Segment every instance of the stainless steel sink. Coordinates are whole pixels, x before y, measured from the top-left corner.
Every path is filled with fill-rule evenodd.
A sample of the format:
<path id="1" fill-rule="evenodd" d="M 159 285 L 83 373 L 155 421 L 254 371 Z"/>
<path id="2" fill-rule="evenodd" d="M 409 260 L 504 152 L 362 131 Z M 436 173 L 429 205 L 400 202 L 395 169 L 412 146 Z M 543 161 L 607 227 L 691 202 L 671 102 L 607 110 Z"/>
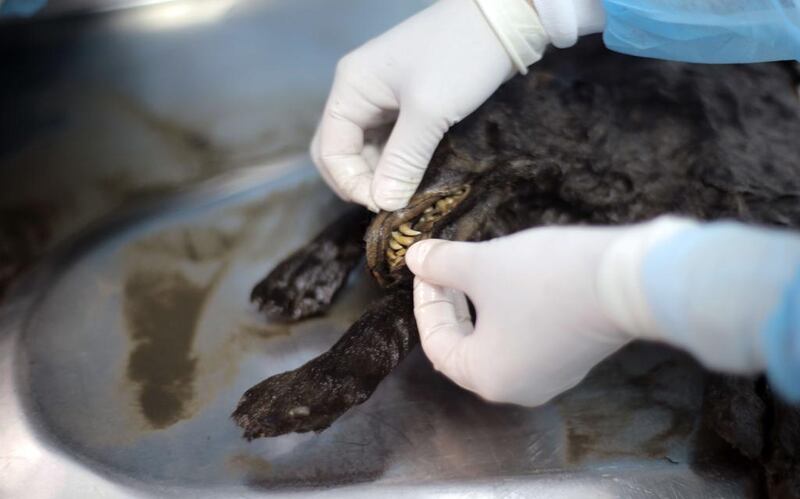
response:
<path id="1" fill-rule="evenodd" d="M 58 251 L 19 287 L 3 318 L 0 351 L 0 436 L 5 446 L 0 461 L 0 491 L 11 497 L 137 497 L 141 496 L 242 497 L 289 493 L 371 497 L 410 494 L 422 496 L 479 495 L 534 497 L 735 497 L 745 495 L 754 486 L 700 424 L 703 371 L 685 356 L 655 346 L 633 345 L 600 366 L 579 386 L 545 407 L 533 409 L 488 404 L 446 381 L 417 352 L 381 384 L 374 396 L 321 434 L 292 435 L 246 443 L 229 416 L 243 390 L 265 377 L 297 366 L 329 347 L 379 291 L 363 271 L 356 274 L 330 314 L 289 327 L 267 323 L 248 302 L 249 289 L 280 259 L 307 240 L 341 209 L 304 158 L 241 170 L 175 196 L 117 216 Z"/>
<path id="2" fill-rule="evenodd" d="M 356 274 L 330 314 L 289 328 L 268 324 L 247 301 L 250 287 L 281 258 L 304 242 L 342 208 L 317 177 L 303 153 L 328 89 L 335 63 L 341 55 L 421 7 L 426 2 L 214 0 L 164 3 L 100 14 L 45 18 L 0 26 L 0 186 L 0 211 L 31 208 L 30 223 L 47 225 L 50 248 L 0 305 L 0 497 L 51 498 L 104 497 L 250 497 L 296 495 L 359 497 L 435 496 L 440 497 L 749 497 L 757 488 L 732 455 L 700 425 L 703 371 L 686 356 L 652 345 L 633 345 L 597 368 L 583 384 L 546 406 L 534 409 L 488 404 L 448 383 L 417 352 L 381 384 L 375 395 L 324 432 L 245 442 L 229 416 L 243 390 L 262 378 L 296 366 L 330 346 L 379 291 L 363 273 Z"/>
<path id="3" fill-rule="evenodd" d="M 15 207 L 40 208 L 54 243 L 118 206 L 170 191 L 232 169 L 266 163 L 285 154 L 305 152 L 330 87 L 336 62 L 341 56 L 423 7 L 425 1 L 325 0 L 177 0 L 101 13 L 0 23 L 0 187 L 0 214 Z"/>

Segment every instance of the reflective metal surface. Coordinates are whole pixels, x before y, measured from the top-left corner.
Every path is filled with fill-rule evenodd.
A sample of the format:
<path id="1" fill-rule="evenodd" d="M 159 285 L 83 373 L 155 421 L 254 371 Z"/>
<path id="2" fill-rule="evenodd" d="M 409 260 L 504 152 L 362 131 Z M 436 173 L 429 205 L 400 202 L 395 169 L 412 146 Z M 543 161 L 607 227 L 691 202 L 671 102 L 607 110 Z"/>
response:
<path id="1" fill-rule="evenodd" d="M 266 163 L 279 156 L 305 152 L 332 81 L 335 64 L 341 56 L 422 8 L 428 0 L 174 0 L 146 6 L 91 15 L 39 19 L 0 26 L 0 231 L 3 238 L 3 214 L 22 210 L 48 230 L 50 245 L 83 228 L 110 210 L 177 189 L 232 169 Z"/>
<path id="2" fill-rule="evenodd" d="M 2 317 L 0 347 L 0 494 L 4 497 L 251 497 L 289 493 L 357 497 L 435 496 L 562 497 L 746 497 L 754 488 L 698 423 L 704 373 L 683 355 L 653 346 L 633 345 L 595 369 L 581 385 L 545 407 L 532 409 L 488 404 L 453 385 L 433 370 L 418 350 L 384 381 L 371 399 L 346 414 L 325 432 L 245 442 L 229 416 L 242 391 L 264 377 L 294 367 L 329 347 L 379 291 L 368 277 L 358 272 L 329 315 L 289 327 L 268 324 L 247 301 L 250 288 L 275 263 L 309 238 L 341 209 L 303 158 L 237 172 L 174 198 L 118 217 L 68 246 L 21 285 Z"/>
<path id="3" fill-rule="evenodd" d="M 633 346 L 597 369 L 585 383 L 548 406 L 534 410 L 485 404 L 437 375 L 418 351 L 383 383 L 373 397 L 320 435 L 296 435 L 246 444 L 228 417 L 242 391 L 263 377 L 296 366 L 331 345 L 377 290 L 363 275 L 356 277 L 328 316 L 286 329 L 266 324 L 246 300 L 250 288 L 276 261 L 305 241 L 340 208 L 303 160 L 284 162 L 276 159 L 305 150 L 340 56 L 422 7 L 427 1 L 325 0 L 197 0 L 164 2 L 102 14 L 42 19 L 2 24 L 0 34 L 0 239 L 21 250 L 10 255 L 29 267 L 44 250 L 61 246 L 7 293 L 0 307 L 0 498 L 255 497 L 294 494 L 353 497 L 441 496 L 552 497 L 737 497 L 754 495 L 755 487 L 698 424 L 702 372 L 687 358 L 655 347 Z M 109 211 L 119 209 L 122 214 L 99 222 Z M 0 252 L 0 274 L 10 257 Z M 211 184 L 184 189 L 208 178 Z"/>
<path id="4" fill-rule="evenodd" d="M 0 0 L 0 22 L 12 23 L 27 22 L 44 18 L 56 18 L 60 17 L 111 11 L 121 9 L 131 8 L 156 4 L 175 0 L 36 0 Z"/>

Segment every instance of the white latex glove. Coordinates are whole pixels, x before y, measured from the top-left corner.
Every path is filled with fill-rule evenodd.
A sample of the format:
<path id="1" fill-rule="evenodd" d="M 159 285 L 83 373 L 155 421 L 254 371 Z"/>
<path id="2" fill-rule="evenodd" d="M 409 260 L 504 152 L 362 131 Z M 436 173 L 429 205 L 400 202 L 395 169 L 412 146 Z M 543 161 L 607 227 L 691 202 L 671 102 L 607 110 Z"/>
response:
<path id="1" fill-rule="evenodd" d="M 372 209 L 395 210 L 404 207 L 417 188 L 434 150 L 449 127 L 472 112 L 515 72 L 515 63 L 521 71 L 540 58 L 548 39 L 535 11 L 526 0 L 441 0 L 344 57 L 338 64 L 333 87 L 311 146 L 311 155 L 325 181 L 341 198 L 362 204 Z M 365 131 L 396 120 L 396 124 L 377 164 L 370 164 L 363 152 Z"/>
<path id="2" fill-rule="evenodd" d="M 627 227 L 558 227 L 538 228 L 483 243 L 469 243 L 429 240 L 413 244 L 406 255 L 407 266 L 416 274 L 414 292 L 415 312 L 423 349 L 435 367 L 461 386 L 489 400 L 534 406 L 542 404 L 578 383 L 594 365 L 645 330 L 654 338 L 656 326 L 648 315 L 638 278 L 643 257 L 652 245 L 693 224 L 684 220 L 664 218 L 649 223 Z M 473 329 L 463 292 L 469 296 L 476 308 L 477 320 Z M 630 307 L 618 307 L 617 303 L 628 303 Z"/>

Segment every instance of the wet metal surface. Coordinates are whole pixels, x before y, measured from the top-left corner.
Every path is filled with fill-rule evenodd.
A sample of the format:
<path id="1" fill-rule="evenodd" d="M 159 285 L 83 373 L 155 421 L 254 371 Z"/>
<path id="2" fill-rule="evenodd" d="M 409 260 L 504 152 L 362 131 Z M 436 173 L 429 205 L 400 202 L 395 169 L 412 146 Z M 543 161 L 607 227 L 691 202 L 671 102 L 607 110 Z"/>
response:
<path id="1" fill-rule="evenodd" d="M 57 16 L 59 6 L 71 11 L 94 0 L 52 1 L 50 14 L 30 21 L 0 24 L 0 218 L 0 288 L 6 281 L 5 273 L 16 275 L 44 251 L 115 209 L 167 193 L 226 171 L 268 162 L 282 155 L 305 152 L 327 95 L 338 58 L 422 7 L 424 0 L 391 0 L 180 0 L 166 1 L 116 0 L 107 7 L 146 2 L 152 5 L 88 15 Z M 46 239 L 33 241 L 25 235 L 37 232 L 47 226 Z M 16 216 L 13 226 L 5 221 Z"/>
<path id="2" fill-rule="evenodd" d="M 488 404 L 458 388 L 434 371 L 418 350 L 381 384 L 372 398 L 344 415 L 334 426 L 320 434 L 291 435 L 246 443 L 229 416 L 242 392 L 262 378 L 299 365 L 329 347 L 379 291 L 362 271 L 355 276 L 328 315 L 288 327 L 268 324 L 248 301 L 249 291 L 265 272 L 336 216 L 342 206 L 324 187 L 304 157 L 293 161 L 248 170 L 129 216 L 89 236 L 22 285 L 35 300 L 13 300 L 0 320 L 0 436 L 6 444 L 0 458 L 0 496 L 26 491 L 26 497 L 143 497 L 173 495 L 199 497 L 252 497 L 290 492 L 348 497 L 440 496 L 465 494 L 536 497 L 748 497 L 754 485 L 698 426 L 704 374 L 688 357 L 655 346 L 633 345 L 596 368 L 586 381 L 551 404 L 535 409 Z"/>
<path id="3" fill-rule="evenodd" d="M 356 276 L 329 315 L 290 327 L 267 324 L 248 302 L 249 289 L 271 267 L 333 217 L 340 207 L 303 159 L 286 163 L 275 159 L 305 150 L 340 56 L 422 7 L 426 1 L 324 0 L 177 0 L 96 15 L 59 18 L 54 10 L 35 22 L 3 24 L 0 37 L 0 285 L 29 267 L 34 271 L 10 290 L 0 308 L 0 497 L 53 498 L 98 497 L 259 497 L 295 492 L 299 495 L 355 497 L 439 496 L 564 497 L 752 497 L 753 484 L 698 426 L 703 373 L 688 358 L 655 347 L 633 346 L 595 370 L 582 385 L 551 404 L 534 410 L 487 404 L 447 382 L 416 352 L 378 388 L 374 396 L 320 435 L 295 435 L 246 443 L 228 416 L 242 392 L 260 379 L 299 365 L 330 346 L 378 291 L 363 274 Z M 122 212 L 34 266 L 37 257 L 119 208 Z M 186 188 L 213 176 L 212 185 Z"/>

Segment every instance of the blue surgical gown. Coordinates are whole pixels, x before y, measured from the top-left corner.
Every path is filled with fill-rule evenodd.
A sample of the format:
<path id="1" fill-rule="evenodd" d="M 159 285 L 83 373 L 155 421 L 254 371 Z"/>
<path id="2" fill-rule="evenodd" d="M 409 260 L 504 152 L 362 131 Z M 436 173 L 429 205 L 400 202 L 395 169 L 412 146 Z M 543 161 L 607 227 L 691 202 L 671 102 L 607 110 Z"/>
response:
<path id="1" fill-rule="evenodd" d="M 628 54 L 647 57 L 701 63 L 744 63 L 800 59 L 800 0 L 603 0 L 606 17 L 606 27 L 604 31 L 604 42 L 609 49 Z"/>

